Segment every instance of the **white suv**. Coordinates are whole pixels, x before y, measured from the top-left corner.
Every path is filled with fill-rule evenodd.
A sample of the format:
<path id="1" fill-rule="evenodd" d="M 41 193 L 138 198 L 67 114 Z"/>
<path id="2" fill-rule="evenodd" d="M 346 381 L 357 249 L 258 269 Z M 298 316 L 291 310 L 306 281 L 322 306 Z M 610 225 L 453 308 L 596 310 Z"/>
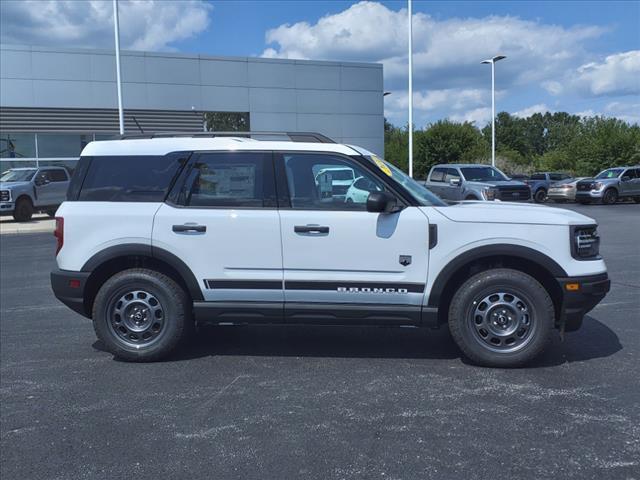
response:
<path id="1" fill-rule="evenodd" d="M 600 258 L 596 221 L 568 210 L 511 203 L 467 203 L 449 206 L 401 171 L 360 147 L 330 143 L 305 143 L 194 135 L 91 142 L 84 150 L 68 191 L 68 200 L 57 210 L 57 269 L 50 275 L 54 292 L 63 303 L 92 320 L 98 336 L 113 354 L 125 360 L 140 361 L 163 359 L 186 339 L 197 323 L 246 324 L 398 325 L 436 328 L 447 323 L 462 352 L 475 363 L 493 366 L 516 366 L 533 359 L 548 343 L 555 328 L 562 332 L 578 329 L 583 316 L 605 296 L 610 286 L 604 261 Z M 352 169 L 356 178 L 366 179 L 368 196 L 332 194 L 331 183 L 318 180 L 317 172 L 329 169 Z"/>

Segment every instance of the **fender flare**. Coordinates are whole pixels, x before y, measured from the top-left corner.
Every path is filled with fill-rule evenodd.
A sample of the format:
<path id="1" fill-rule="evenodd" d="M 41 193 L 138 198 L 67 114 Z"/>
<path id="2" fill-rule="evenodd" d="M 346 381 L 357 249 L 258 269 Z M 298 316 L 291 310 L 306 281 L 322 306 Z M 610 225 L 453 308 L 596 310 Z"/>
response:
<path id="1" fill-rule="evenodd" d="M 448 282 L 458 270 L 471 262 L 485 258 L 499 256 L 504 256 L 513 257 L 529 261 L 533 261 L 545 269 L 553 276 L 557 278 L 565 277 L 569 276 L 565 270 L 554 260 L 541 252 L 531 248 L 519 245 L 509 244 L 496 244 L 492 245 L 487 245 L 471 249 L 460 254 L 447 264 L 438 274 L 429 293 L 428 307 L 438 307 L 440 299 Z"/>
<path id="2" fill-rule="evenodd" d="M 174 269 L 181 276 L 187 287 L 191 296 L 194 301 L 203 301 L 204 299 L 198 282 L 195 276 L 189 267 L 177 256 L 163 249 L 144 244 L 128 243 L 109 247 L 95 254 L 85 262 L 81 269 L 84 272 L 92 272 L 107 261 L 120 257 L 133 256 L 143 256 L 162 261 Z"/>

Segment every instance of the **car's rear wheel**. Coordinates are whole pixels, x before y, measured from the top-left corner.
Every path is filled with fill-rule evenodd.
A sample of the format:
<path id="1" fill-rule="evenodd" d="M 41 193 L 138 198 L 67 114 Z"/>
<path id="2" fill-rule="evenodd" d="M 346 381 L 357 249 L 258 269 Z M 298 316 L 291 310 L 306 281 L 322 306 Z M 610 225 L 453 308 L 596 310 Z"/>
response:
<path id="1" fill-rule="evenodd" d="M 93 321 L 95 332 L 108 351 L 119 359 L 138 362 L 159 360 L 169 355 L 183 342 L 187 339 L 193 329 L 193 323 L 187 294 L 174 280 L 156 271 L 144 269 L 129 269 L 116 274 L 106 281 L 96 296 L 93 308 Z"/>
<path id="2" fill-rule="evenodd" d="M 16 202 L 13 214 L 13 218 L 17 221 L 21 222 L 28 221 L 31 219 L 34 212 L 32 203 L 30 199 L 25 197 L 20 197 Z"/>
<path id="3" fill-rule="evenodd" d="M 549 343 L 554 325 L 555 312 L 553 303 L 547 291 L 536 279 L 520 271 L 509 269 L 493 269 L 476 274 L 462 284 L 453 297 L 449 309 L 449 327 L 453 338 L 464 354 L 474 363 L 485 366 L 500 367 L 516 367 L 527 363 L 540 354 Z"/>
<path id="4" fill-rule="evenodd" d="M 546 190 L 542 189 L 540 189 L 535 192 L 534 199 L 535 203 L 544 203 L 547 197 L 547 193 Z"/>
<path id="5" fill-rule="evenodd" d="M 605 191 L 602 199 L 602 203 L 606 205 L 611 205 L 616 203 L 618 199 L 618 193 L 615 189 L 611 188 Z"/>
<path id="6" fill-rule="evenodd" d="M 464 200 L 469 201 L 476 201 L 479 199 L 476 196 L 470 195 L 464 198 L 466 199 Z"/>

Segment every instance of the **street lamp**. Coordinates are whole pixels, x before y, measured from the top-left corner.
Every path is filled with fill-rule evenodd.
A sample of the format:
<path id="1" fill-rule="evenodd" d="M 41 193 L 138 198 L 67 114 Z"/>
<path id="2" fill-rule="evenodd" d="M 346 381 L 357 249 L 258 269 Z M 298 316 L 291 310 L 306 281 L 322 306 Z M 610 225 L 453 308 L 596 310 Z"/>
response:
<path id="1" fill-rule="evenodd" d="M 503 55 L 497 55 L 490 59 L 485 60 L 480 63 L 485 64 L 491 64 L 492 78 L 492 166 L 496 167 L 495 166 L 495 102 L 495 63 L 500 60 L 501 60 L 507 57 Z"/>

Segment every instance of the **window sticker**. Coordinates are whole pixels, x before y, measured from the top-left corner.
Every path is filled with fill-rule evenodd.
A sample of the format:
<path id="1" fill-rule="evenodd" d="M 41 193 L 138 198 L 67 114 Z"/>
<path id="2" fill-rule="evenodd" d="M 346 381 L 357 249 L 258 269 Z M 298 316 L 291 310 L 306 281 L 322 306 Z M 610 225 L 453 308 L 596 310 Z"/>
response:
<path id="1" fill-rule="evenodd" d="M 392 172 L 382 159 L 375 155 L 371 155 L 372 160 L 373 160 L 378 167 L 388 176 L 392 177 Z"/>

